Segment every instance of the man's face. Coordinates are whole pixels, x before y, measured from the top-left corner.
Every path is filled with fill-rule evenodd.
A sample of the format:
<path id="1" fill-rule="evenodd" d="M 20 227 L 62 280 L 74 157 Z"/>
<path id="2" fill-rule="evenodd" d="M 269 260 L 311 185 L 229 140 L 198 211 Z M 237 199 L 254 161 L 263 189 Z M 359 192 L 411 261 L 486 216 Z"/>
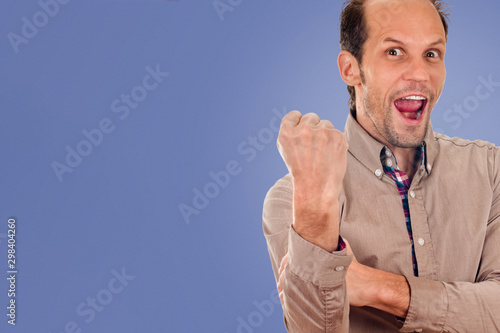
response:
<path id="1" fill-rule="evenodd" d="M 368 31 L 368 37 L 363 47 L 361 71 L 362 84 L 356 87 L 357 103 L 357 120 L 369 133 L 382 143 L 404 148 L 414 148 L 421 144 L 426 134 L 431 112 L 438 100 L 444 85 L 446 74 L 444 59 L 446 48 L 446 39 L 443 24 L 434 6 L 427 0 L 374 0 L 366 2 L 365 13 Z"/>

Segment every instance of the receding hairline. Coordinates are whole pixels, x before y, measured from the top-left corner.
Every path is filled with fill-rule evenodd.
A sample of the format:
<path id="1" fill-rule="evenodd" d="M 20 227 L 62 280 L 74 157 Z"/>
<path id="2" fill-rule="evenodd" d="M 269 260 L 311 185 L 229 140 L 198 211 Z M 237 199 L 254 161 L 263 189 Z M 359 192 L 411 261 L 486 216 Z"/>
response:
<path id="1" fill-rule="evenodd" d="M 371 35 L 370 34 L 370 23 L 372 20 L 367 20 L 367 7 L 372 6 L 380 2 L 389 4 L 395 2 L 399 4 L 403 4 L 403 2 L 413 2 L 428 3 L 434 10 L 434 12 L 441 23 L 440 26 L 443 30 L 444 36 L 444 40 L 440 39 L 431 45 L 436 45 L 441 43 L 442 41 L 445 46 L 447 44 L 448 36 L 448 26 L 444 21 L 448 20 L 448 13 L 442 9 L 441 5 L 448 6 L 438 0 L 375 0 L 361 0 L 360 2 L 363 13 L 363 18 L 367 36 Z M 441 3 L 436 6 L 436 2 Z"/>

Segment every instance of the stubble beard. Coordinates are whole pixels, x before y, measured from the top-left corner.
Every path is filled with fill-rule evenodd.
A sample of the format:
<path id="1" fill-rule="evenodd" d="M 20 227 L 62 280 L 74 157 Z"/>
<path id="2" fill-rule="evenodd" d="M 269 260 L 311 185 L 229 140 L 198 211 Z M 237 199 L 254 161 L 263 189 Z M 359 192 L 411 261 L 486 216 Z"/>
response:
<path id="1" fill-rule="evenodd" d="M 415 128 L 404 136 L 398 134 L 394 126 L 393 111 L 390 104 L 385 107 L 382 105 L 377 105 L 377 93 L 369 93 L 377 90 L 366 85 L 363 70 L 360 69 L 361 78 L 363 90 L 363 101 L 365 113 L 369 116 L 376 130 L 380 136 L 384 138 L 387 142 L 393 146 L 403 148 L 416 148 L 421 146 L 427 133 L 430 121 L 430 118 L 427 113 L 429 113 L 432 105 L 429 105 L 433 99 L 432 97 L 428 102 L 426 113 L 422 116 L 426 116 L 423 134 L 418 133 L 421 128 Z M 383 110 L 383 113 L 377 116 L 376 109 Z M 395 99 L 391 96 L 388 101 Z"/>

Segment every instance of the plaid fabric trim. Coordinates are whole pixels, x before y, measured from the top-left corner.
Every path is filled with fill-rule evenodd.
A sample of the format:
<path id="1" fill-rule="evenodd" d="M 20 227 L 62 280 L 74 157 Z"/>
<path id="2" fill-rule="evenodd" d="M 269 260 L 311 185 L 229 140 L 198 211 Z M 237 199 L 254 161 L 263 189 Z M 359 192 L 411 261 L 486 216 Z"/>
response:
<path id="1" fill-rule="evenodd" d="M 345 243 L 341 236 L 339 236 L 338 251 L 341 251 L 345 249 L 346 248 L 346 244 Z"/>
<path id="2" fill-rule="evenodd" d="M 405 220 L 406 226 L 410 240 L 412 249 L 412 258 L 414 274 L 416 276 L 418 276 L 418 266 L 415 253 L 415 249 L 412 230 L 410 212 L 408 200 L 408 193 L 411 183 L 411 182 L 408 176 L 397 168 L 397 162 L 395 157 L 388 147 L 382 149 L 380 157 L 385 173 L 389 175 L 395 182 L 402 200 L 402 204 L 405 216 Z M 394 161 L 396 161 L 396 168 L 388 166 L 387 161 L 392 157 L 394 157 Z M 420 148 L 421 164 L 424 158 L 424 146 L 423 144 Z M 386 151 L 390 152 L 390 157 L 386 155 Z"/>

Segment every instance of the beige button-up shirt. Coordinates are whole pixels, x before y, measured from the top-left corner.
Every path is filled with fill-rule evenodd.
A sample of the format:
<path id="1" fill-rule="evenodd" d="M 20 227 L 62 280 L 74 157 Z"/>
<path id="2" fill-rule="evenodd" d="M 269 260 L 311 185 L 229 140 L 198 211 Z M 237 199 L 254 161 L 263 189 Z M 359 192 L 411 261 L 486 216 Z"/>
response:
<path id="1" fill-rule="evenodd" d="M 385 146 L 372 138 L 350 114 L 344 130 L 349 144 L 347 168 L 340 199 L 341 209 L 340 234 L 348 240 L 358 261 L 364 265 L 406 276 L 411 292 L 410 306 L 404 324 L 392 315 L 373 308 L 349 306 L 345 277 L 352 258 L 343 251 L 330 253 L 304 240 L 291 227 L 293 216 L 293 185 L 289 174 L 276 182 L 265 198 L 263 213 L 263 227 L 276 280 L 281 260 L 288 251 L 289 259 L 285 272 L 286 278 L 283 285 L 285 297 L 283 305 L 285 326 L 289 332 L 350 332 L 359 333 L 394 332 L 500 332 L 500 150 L 492 144 L 482 141 L 470 141 L 434 133 L 430 125 L 425 140 L 425 154 L 423 162 L 412 180 L 408 198 L 419 277 L 414 276 L 412 265 L 412 252 L 400 195 L 393 179 L 384 172 L 380 157 Z"/>

